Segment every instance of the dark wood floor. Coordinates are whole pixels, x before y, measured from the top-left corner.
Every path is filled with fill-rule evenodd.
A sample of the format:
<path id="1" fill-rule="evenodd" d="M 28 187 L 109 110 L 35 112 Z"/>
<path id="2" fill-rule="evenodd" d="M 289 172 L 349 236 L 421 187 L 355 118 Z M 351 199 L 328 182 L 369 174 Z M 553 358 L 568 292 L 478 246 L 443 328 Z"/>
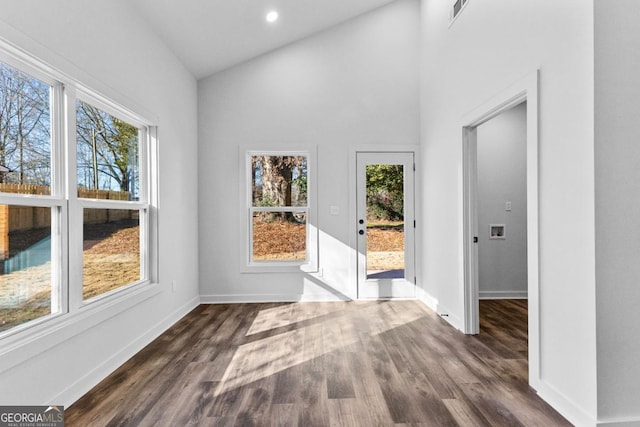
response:
<path id="1" fill-rule="evenodd" d="M 320 426 L 562 426 L 571 425 L 537 396 L 527 385 L 527 313 L 526 300 L 481 301 L 481 335 L 465 337 L 417 301 L 201 305 L 66 410 L 66 424 L 70 426 Z"/>

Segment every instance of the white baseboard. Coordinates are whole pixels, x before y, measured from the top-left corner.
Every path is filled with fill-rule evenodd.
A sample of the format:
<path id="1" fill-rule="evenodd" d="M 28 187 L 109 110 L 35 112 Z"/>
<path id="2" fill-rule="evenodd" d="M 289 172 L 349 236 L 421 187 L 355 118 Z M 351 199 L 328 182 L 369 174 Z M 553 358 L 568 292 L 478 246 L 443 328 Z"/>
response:
<path id="1" fill-rule="evenodd" d="M 348 301 L 352 301 L 353 299 L 347 296 L 343 296 L 324 294 L 320 295 L 310 294 L 302 295 L 299 301 L 312 302 L 327 302 Z"/>
<path id="2" fill-rule="evenodd" d="M 419 301 L 423 302 L 426 306 L 432 310 L 437 313 L 438 311 L 438 300 L 431 295 L 422 288 L 417 287 L 416 297 Z"/>
<path id="3" fill-rule="evenodd" d="M 528 291 L 479 291 L 479 299 L 528 299 Z"/>
<path id="4" fill-rule="evenodd" d="M 95 368 L 76 381 L 64 390 L 51 398 L 47 402 L 62 402 L 65 407 L 69 407 L 81 397 L 89 391 L 105 378 L 173 325 L 193 309 L 199 305 L 199 298 L 195 297 L 174 311 L 159 322 L 136 340 L 132 342 Z"/>
<path id="5" fill-rule="evenodd" d="M 542 380 L 536 381 L 536 391 L 539 397 L 545 401 L 570 422 L 576 426 L 587 427 L 592 427 L 599 426 L 595 418 L 585 412 L 576 404 L 552 386 Z M 614 424 L 606 427 L 620 427 Z M 628 425 L 624 427 L 632 427 Z"/>
<path id="6" fill-rule="evenodd" d="M 464 331 L 462 320 L 445 307 L 440 304 L 438 300 L 421 288 L 418 288 L 416 296 L 418 300 L 425 304 L 425 305 L 436 313 L 455 328 L 460 331 Z"/>
<path id="7" fill-rule="evenodd" d="M 611 420 L 598 420 L 597 426 L 600 427 L 640 427 L 640 418 L 634 418 L 630 419 L 626 419 L 622 420 L 623 419 Z"/>
<path id="8" fill-rule="evenodd" d="M 440 310 L 437 313 L 439 316 L 450 324 L 456 329 L 464 334 L 464 325 L 462 319 L 460 318 L 444 307 L 441 306 Z"/>
<path id="9" fill-rule="evenodd" d="M 236 303 L 260 303 L 283 302 L 298 302 L 302 301 L 311 302 L 334 301 L 349 301 L 350 299 L 340 297 L 335 295 L 325 294 L 316 295 L 302 294 L 242 294 L 234 295 L 229 294 L 225 295 L 200 295 L 200 304 L 213 304 Z"/>

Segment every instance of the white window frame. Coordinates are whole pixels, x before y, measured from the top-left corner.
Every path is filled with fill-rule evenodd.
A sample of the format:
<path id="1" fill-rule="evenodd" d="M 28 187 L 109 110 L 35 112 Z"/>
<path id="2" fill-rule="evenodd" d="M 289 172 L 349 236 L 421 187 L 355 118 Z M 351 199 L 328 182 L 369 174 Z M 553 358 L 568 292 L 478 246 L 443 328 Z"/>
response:
<path id="1" fill-rule="evenodd" d="M 241 147 L 239 157 L 240 161 L 239 170 L 241 174 L 240 181 L 240 192 L 242 227 L 241 225 L 242 235 L 240 273 L 284 273 L 303 272 L 312 273 L 318 271 L 318 236 L 316 198 L 316 148 L 305 146 L 288 147 L 277 146 L 266 149 L 254 149 L 246 147 Z M 261 155 L 288 156 L 305 156 L 307 160 L 307 207 L 292 206 L 278 207 L 253 207 L 251 157 Z M 285 212 L 306 212 L 306 259 L 302 261 L 253 261 L 253 214 L 260 211 Z"/>
<path id="2" fill-rule="evenodd" d="M 16 326 L 0 333 L 0 338 L 16 334 L 61 316 L 68 312 L 68 291 L 67 270 L 68 260 L 66 248 L 68 240 L 64 231 L 67 226 L 67 205 L 64 195 L 63 172 L 65 168 L 63 111 L 64 88 L 63 84 L 38 67 L 34 66 L 31 62 L 5 51 L 0 50 L 0 61 L 7 65 L 40 81 L 51 86 L 49 103 L 51 132 L 50 161 L 51 174 L 50 176 L 49 195 L 38 195 L 0 192 L 0 204 L 5 205 L 51 208 L 51 313 Z"/>
<path id="3" fill-rule="evenodd" d="M 48 84 L 53 88 L 51 92 L 51 176 L 50 195 L 29 195 L 0 193 L 0 204 L 48 207 L 52 209 L 52 289 L 52 303 L 58 306 L 57 312 L 23 323 L 0 333 L 0 373 L 25 359 L 56 345 L 61 337 L 76 335 L 126 310 L 159 293 L 158 209 L 158 142 L 156 122 L 149 114 L 138 114 L 58 70 L 5 41 L 0 39 L 0 61 Z M 77 197 L 76 146 L 76 101 L 79 98 L 141 129 L 139 141 L 139 161 L 140 197 L 138 201 L 125 201 L 82 199 Z M 140 262 L 142 279 L 84 301 L 82 297 L 82 240 L 83 208 L 102 208 L 138 210 L 140 214 Z"/>
<path id="4" fill-rule="evenodd" d="M 73 166 L 68 168 L 70 172 L 67 182 L 71 216 L 70 224 L 83 224 L 84 209 L 111 209 L 134 210 L 139 212 L 140 246 L 140 280 L 120 286 L 112 290 L 85 300 L 82 296 L 84 282 L 82 276 L 82 251 L 83 239 L 81 226 L 77 227 L 73 237 L 71 248 L 75 249 L 73 253 L 72 265 L 80 267 L 80 271 L 73 271 L 74 276 L 79 280 L 72 281 L 73 288 L 71 293 L 73 306 L 82 307 L 141 284 L 150 282 L 150 271 L 148 259 L 149 245 L 149 234 L 148 230 L 150 209 L 149 198 L 149 161 L 148 153 L 150 144 L 148 126 L 142 120 L 121 107 L 85 88 L 78 88 L 73 104 L 74 124 L 76 111 L 76 100 L 80 100 L 93 106 L 110 115 L 138 128 L 139 132 L 138 147 L 139 186 L 140 192 L 138 201 L 128 201 L 82 198 L 77 195 L 78 188 L 77 181 L 77 160 L 75 156 L 77 149 L 75 126 L 70 137 L 69 158 L 73 154 L 74 160 Z"/>

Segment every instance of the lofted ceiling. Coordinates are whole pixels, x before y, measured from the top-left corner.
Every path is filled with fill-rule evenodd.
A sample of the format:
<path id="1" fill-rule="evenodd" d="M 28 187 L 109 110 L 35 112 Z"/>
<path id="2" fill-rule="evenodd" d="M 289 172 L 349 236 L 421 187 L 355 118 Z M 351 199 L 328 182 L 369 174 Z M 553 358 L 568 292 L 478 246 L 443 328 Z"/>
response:
<path id="1" fill-rule="evenodd" d="M 394 1 L 390 0 L 130 0 L 142 17 L 198 80 L 249 59 L 323 30 Z M 269 10 L 278 10 L 279 20 L 272 24 L 266 23 L 265 16 Z"/>

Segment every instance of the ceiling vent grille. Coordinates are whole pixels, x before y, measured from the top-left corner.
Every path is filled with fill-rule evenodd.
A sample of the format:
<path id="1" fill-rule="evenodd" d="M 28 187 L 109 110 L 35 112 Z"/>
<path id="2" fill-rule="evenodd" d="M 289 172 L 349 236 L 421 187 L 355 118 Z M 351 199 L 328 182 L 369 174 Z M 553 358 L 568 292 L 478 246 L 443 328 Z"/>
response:
<path id="1" fill-rule="evenodd" d="M 451 25 L 464 9 L 467 4 L 468 4 L 469 0 L 456 0 L 452 7 L 450 11 L 449 21 L 449 25 Z"/>

